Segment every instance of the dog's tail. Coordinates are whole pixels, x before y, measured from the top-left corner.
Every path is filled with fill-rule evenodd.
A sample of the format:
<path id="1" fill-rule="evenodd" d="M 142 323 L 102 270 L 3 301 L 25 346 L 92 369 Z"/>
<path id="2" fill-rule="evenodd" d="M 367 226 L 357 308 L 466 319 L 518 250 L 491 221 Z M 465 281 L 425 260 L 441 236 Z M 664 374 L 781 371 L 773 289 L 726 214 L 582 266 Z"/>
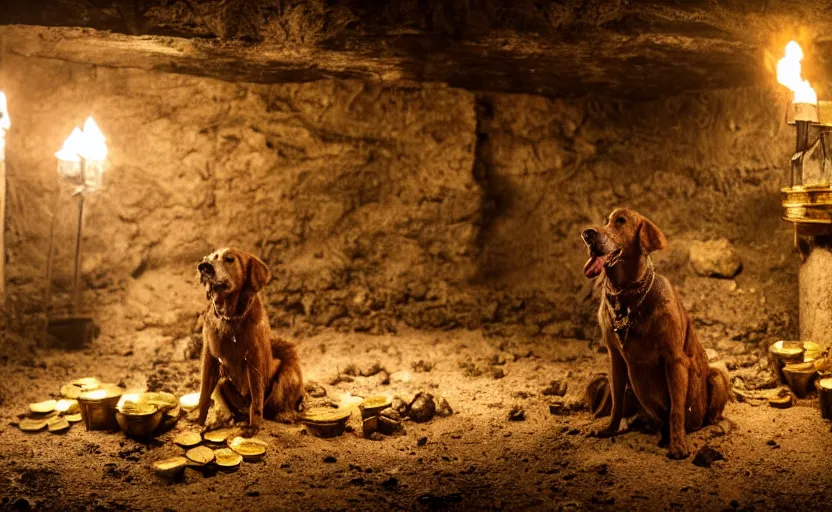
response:
<path id="1" fill-rule="evenodd" d="M 284 422 L 291 422 L 297 419 L 299 410 L 304 394 L 304 388 L 302 372 L 298 356 L 294 345 L 278 336 L 272 335 L 271 340 L 272 355 L 275 363 L 271 377 L 272 387 L 265 404 L 264 416 Z"/>
<path id="2" fill-rule="evenodd" d="M 731 384 L 728 376 L 725 371 L 719 368 L 712 366 L 708 368 L 707 386 L 708 396 L 708 402 L 705 420 L 705 425 L 715 424 L 722 418 L 722 414 L 725 407 L 729 401 L 733 401 L 733 395 L 731 389 Z"/>

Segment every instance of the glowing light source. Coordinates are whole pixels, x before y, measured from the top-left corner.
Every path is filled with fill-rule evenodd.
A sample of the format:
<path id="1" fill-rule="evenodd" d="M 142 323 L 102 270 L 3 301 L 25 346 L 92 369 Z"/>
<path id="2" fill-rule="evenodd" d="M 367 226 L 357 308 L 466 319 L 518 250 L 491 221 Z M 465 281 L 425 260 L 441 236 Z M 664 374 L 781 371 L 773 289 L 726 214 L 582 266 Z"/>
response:
<path id="1" fill-rule="evenodd" d="M 182 409 L 188 411 L 192 410 L 198 406 L 200 393 L 197 392 L 184 395 L 180 398 L 179 402 Z"/>
<path id="2" fill-rule="evenodd" d="M 785 56 L 778 61 L 777 66 L 777 78 L 778 82 L 793 91 L 794 95 L 793 103 L 806 103 L 816 105 L 818 101 L 816 92 L 807 81 L 802 78 L 802 69 L 801 62 L 804 57 L 803 51 L 798 43 L 794 41 L 790 41 L 785 48 Z"/>
<path id="3" fill-rule="evenodd" d="M 58 160 L 58 174 L 72 181 L 83 187 L 95 190 L 101 186 L 101 179 L 104 169 L 104 165 L 108 152 L 106 139 L 94 119 L 90 117 L 86 119 L 82 130 L 76 126 L 64 142 L 62 147 L 55 155 Z"/>
<path id="4" fill-rule="evenodd" d="M 0 161 L 5 161 L 5 134 L 6 130 L 10 129 L 11 125 L 10 119 L 7 107 L 7 100 L 3 91 L 0 91 Z"/>
<path id="5" fill-rule="evenodd" d="M 122 395 L 117 405 L 120 409 L 126 402 L 138 403 L 141 396 L 137 393 L 127 393 Z"/>

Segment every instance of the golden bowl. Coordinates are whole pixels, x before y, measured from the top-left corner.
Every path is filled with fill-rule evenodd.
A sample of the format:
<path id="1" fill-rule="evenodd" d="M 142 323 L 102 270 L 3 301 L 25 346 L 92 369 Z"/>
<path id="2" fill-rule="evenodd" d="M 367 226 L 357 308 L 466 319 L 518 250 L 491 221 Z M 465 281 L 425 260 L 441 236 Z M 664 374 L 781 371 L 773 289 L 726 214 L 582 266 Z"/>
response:
<path id="1" fill-rule="evenodd" d="M 116 419 L 119 426 L 126 436 L 133 438 L 142 439 L 152 437 L 157 428 L 161 422 L 164 412 L 155 406 L 151 406 L 146 409 L 140 410 L 117 410 L 116 415 Z"/>
<path id="2" fill-rule="evenodd" d="M 809 362 L 803 363 L 786 364 L 783 369 L 783 373 L 790 388 L 798 398 L 802 398 L 806 396 L 810 388 L 810 384 L 817 373 L 814 363 Z"/>
<path id="3" fill-rule="evenodd" d="M 108 385 L 94 390 L 81 393 L 78 397 L 78 401 L 83 419 L 87 430 L 115 430 L 120 428 L 116 418 L 116 408 L 121 398 L 123 390 L 115 385 Z"/>

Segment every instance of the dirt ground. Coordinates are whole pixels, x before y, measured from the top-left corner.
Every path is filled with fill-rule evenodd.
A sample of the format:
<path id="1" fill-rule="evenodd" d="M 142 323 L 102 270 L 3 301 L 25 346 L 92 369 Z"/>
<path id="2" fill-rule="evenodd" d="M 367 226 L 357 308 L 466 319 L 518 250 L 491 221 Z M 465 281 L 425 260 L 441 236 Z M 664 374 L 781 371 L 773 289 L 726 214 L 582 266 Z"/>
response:
<path id="1" fill-rule="evenodd" d="M 609 441 L 585 437 L 592 420 L 585 410 L 554 416 L 547 406 L 558 398 L 541 393 L 555 379 L 568 383 L 567 404 L 578 400 L 590 375 L 605 368 L 607 358 L 582 341 L 554 339 L 542 341 L 487 337 L 480 331 L 415 332 L 379 336 L 327 332 L 297 340 L 307 380 L 321 384 L 328 394 L 308 403 L 344 403 L 346 395 L 363 396 L 382 393 L 409 398 L 422 389 L 447 399 L 455 414 L 425 423 L 404 422 L 405 435 L 372 440 L 361 438 L 358 425 L 341 437 L 323 440 L 309 435 L 303 426 L 268 423 L 259 436 L 270 444 L 267 455 L 261 463 L 244 463 L 236 473 L 205 473 L 189 468 L 180 482 L 166 483 L 151 473 L 151 462 L 183 452 L 169 441 L 177 431 L 196 428 L 184 419 L 172 431 L 145 445 L 126 438 L 120 433 L 86 432 L 79 423 L 63 436 L 48 433 L 24 434 L 11 424 L 30 402 L 57 395 L 61 384 L 72 378 L 93 375 L 131 387 L 142 387 L 161 378 L 178 394 L 195 390 L 198 381 L 197 361 L 174 356 L 171 343 L 148 345 L 137 338 L 122 342 L 101 342 L 82 352 L 43 350 L 22 365 L 0 367 L 5 400 L 0 410 L 0 508 L 50 510 L 413 510 L 426 509 L 657 510 L 680 509 L 715 510 L 828 510 L 832 441 L 829 424 L 820 418 L 815 399 L 805 399 L 787 411 L 740 403 L 729 404 L 727 421 L 689 436 L 694 451 L 707 443 L 725 456 L 708 468 L 666 458 L 655 433 L 627 432 Z M 390 384 L 383 384 L 383 374 L 330 385 L 336 375 L 353 363 L 362 368 L 378 362 L 390 373 Z M 508 421 L 509 412 L 517 405 L 525 411 L 524 421 Z M 738 350 L 724 359 L 755 359 Z M 417 362 L 434 363 L 429 372 Z"/>

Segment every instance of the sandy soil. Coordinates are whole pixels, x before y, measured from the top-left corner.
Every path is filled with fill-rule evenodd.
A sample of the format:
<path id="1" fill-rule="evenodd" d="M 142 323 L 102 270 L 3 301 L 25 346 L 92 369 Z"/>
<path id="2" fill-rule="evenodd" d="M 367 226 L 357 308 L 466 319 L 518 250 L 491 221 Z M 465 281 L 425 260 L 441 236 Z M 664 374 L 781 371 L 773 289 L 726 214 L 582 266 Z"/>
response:
<path id="1" fill-rule="evenodd" d="M 726 457 L 707 468 L 667 459 L 654 434 L 628 432 L 608 441 L 585 437 L 592 420 L 586 410 L 553 416 L 547 407 L 555 398 L 541 394 L 553 378 L 568 382 L 567 401 L 578 400 L 590 375 L 605 368 L 605 356 L 591 350 L 584 341 L 558 340 L 530 343 L 520 339 L 489 338 L 478 332 L 457 331 L 428 333 L 421 331 L 382 336 L 327 332 L 298 341 L 307 379 L 324 385 L 327 400 L 338 403 L 348 394 L 363 396 L 380 393 L 411 397 L 421 389 L 447 398 L 455 414 L 422 424 L 405 421 L 405 435 L 370 441 L 359 436 L 360 428 L 332 440 L 311 437 L 301 425 L 268 424 L 260 436 L 271 444 L 267 456 L 261 463 L 246 463 L 235 473 L 210 474 L 188 469 L 183 479 L 175 483 L 162 482 L 149 470 L 152 461 L 183 452 L 169 441 L 175 431 L 194 427 L 184 420 L 171 432 L 146 445 L 126 438 L 120 433 L 86 432 L 79 423 L 64 435 L 23 433 L 9 423 L 31 402 L 57 394 L 61 382 L 92 374 L 133 387 L 162 377 L 178 393 L 194 390 L 198 380 L 196 362 L 174 353 L 177 348 L 136 338 L 129 341 L 101 343 L 83 352 L 43 351 L 24 366 L 0 366 L 6 399 L 0 410 L 0 509 L 77 510 L 265 510 L 518 509 L 731 510 L 829 510 L 832 436 L 813 399 L 804 400 L 786 411 L 734 402 L 726 411 L 730 421 L 693 434 L 689 439 L 695 450 L 707 443 Z M 392 375 L 388 386 L 377 376 L 329 385 L 339 371 L 354 363 L 360 367 L 379 362 Z M 513 406 L 524 408 L 525 421 L 507 421 Z M 420 360 L 435 363 L 431 371 L 415 371 L 413 365 Z M 495 379 L 495 370 L 502 370 L 505 376 Z"/>

